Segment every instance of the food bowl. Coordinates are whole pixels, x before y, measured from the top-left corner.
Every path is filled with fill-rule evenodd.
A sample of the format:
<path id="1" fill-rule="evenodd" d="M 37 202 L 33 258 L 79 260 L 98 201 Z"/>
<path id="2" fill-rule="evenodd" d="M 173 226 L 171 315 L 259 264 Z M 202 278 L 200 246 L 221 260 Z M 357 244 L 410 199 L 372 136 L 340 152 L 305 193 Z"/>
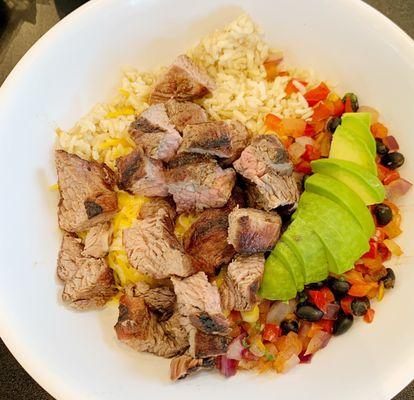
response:
<path id="1" fill-rule="evenodd" d="M 55 215 L 58 195 L 47 188 L 56 181 L 53 160 L 54 131 L 58 126 L 68 128 L 97 102 L 105 100 L 113 94 L 120 78 L 121 68 L 130 65 L 146 69 L 169 63 L 176 55 L 194 45 L 204 35 L 247 11 L 264 30 L 268 41 L 273 47 L 283 50 L 289 63 L 314 70 L 320 77 L 338 85 L 338 91 L 357 92 L 362 104 L 368 104 L 380 110 L 382 118 L 398 139 L 407 161 L 401 172 L 409 180 L 413 180 L 412 94 L 414 90 L 414 45 L 411 39 L 386 18 L 362 2 L 355 0 L 274 1 L 268 0 L 213 0 L 206 2 L 182 0 L 173 4 L 167 0 L 141 1 L 94 0 L 88 3 L 63 20 L 44 36 L 17 65 L 0 90 L 1 178 L 3 185 L 2 208 L 4 212 L 1 234 L 2 276 L 0 283 L 0 335 L 23 367 L 48 391 L 58 399 L 133 399 L 140 397 L 193 399 L 237 397 L 242 398 L 277 396 L 287 399 L 389 399 L 414 377 L 414 315 L 411 310 L 412 288 L 414 281 L 412 236 L 414 232 L 414 191 L 410 192 L 400 203 L 403 215 L 403 234 L 398 241 L 406 252 L 397 260 L 391 260 L 397 271 L 397 285 L 376 308 L 376 321 L 370 325 L 358 322 L 348 334 L 335 339 L 307 365 L 299 367 L 284 375 L 243 373 L 227 380 L 216 374 L 200 374 L 188 380 L 173 384 L 168 381 L 168 361 L 146 354 L 137 354 L 117 341 L 112 327 L 116 319 L 116 306 L 109 306 L 100 312 L 69 312 L 60 301 L 60 288 L 55 277 L 55 266 L 60 237 Z"/>

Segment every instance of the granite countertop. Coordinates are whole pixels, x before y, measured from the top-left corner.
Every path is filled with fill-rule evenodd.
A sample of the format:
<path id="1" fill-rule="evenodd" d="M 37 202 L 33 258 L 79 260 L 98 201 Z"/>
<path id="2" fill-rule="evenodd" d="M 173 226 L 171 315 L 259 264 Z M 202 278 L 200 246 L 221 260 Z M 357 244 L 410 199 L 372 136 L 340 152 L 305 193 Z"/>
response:
<path id="1" fill-rule="evenodd" d="M 0 0 L 0 85 L 13 67 L 37 39 L 45 32 L 62 18 L 80 5 L 86 2 L 86 0 Z M 13 357 L 0 339 L 0 400 L 53 400 L 23 369 Z M 365 0 L 386 15 L 395 22 L 412 37 L 414 37 L 414 0 Z M 414 382 L 393 399 L 395 400 L 414 400 L 414 395 Z"/>

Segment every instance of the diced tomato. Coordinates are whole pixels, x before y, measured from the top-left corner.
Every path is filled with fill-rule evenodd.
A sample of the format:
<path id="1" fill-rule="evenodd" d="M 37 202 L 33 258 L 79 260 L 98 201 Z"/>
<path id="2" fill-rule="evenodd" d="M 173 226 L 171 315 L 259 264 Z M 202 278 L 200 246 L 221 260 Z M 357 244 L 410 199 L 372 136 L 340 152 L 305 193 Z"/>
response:
<path id="1" fill-rule="evenodd" d="M 375 310 L 370 308 L 364 316 L 364 321 L 368 323 L 371 323 L 373 321 L 375 313 Z"/>
<path id="2" fill-rule="evenodd" d="M 333 322 L 335 321 L 329 320 L 325 320 L 323 319 L 315 323 L 316 324 L 323 330 L 329 333 L 332 333 L 333 329 Z"/>
<path id="3" fill-rule="evenodd" d="M 278 126 L 278 131 L 279 135 L 284 136 L 291 136 L 295 138 L 302 136 L 306 128 L 306 123 L 307 122 L 302 119 L 296 118 L 285 118 L 280 121 L 280 122 Z"/>
<path id="4" fill-rule="evenodd" d="M 329 288 L 325 287 L 319 290 L 325 295 L 326 301 L 327 303 L 331 303 L 336 300 L 332 292 Z"/>
<path id="5" fill-rule="evenodd" d="M 340 98 L 339 98 L 334 101 L 333 100 L 334 112 L 333 116 L 339 117 L 343 114 L 345 109 L 345 105 L 344 104 Z"/>
<path id="6" fill-rule="evenodd" d="M 286 149 L 288 149 L 290 145 L 294 142 L 294 138 L 290 136 L 285 136 L 281 138 L 279 138 L 282 142 L 284 145 Z"/>
<path id="7" fill-rule="evenodd" d="M 376 258 L 378 251 L 377 252 L 378 247 L 378 243 L 375 241 L 371 239 L 369 243 L 370 244 L 370 248 L 368 252 L 363 255 L 362 258 L 369 258 L 373 259 Z"/>
<path id="8" fill-rule="evenodd" d="M 285 88 L 285 92 L 287 96 L 290 96 L 291 94 L 299 92 L 299 90 L 294 83 L 294 81 L 298 82 L 304 86 L 306 87 L 307 86 L 307 82 L 292 78 L 288 83 Z"/>
<path id="9" fill-rule="evenodd" d="M 280 125 L 281 121 L 281 119 L 275 115 L 270 113 L 265 116 L 265 125 L 270 129 L 274 131 L 277 131 Z"/>
<path id="10" fill-rule="evenodd" d="M 314 108 L 314 112 L 312 116 L 312 120 L 313 122 L 324 121 L 328 119 L 329 117 L 333 116 L 335 111 L 334 104 L 328 100 L 326 100 L 318 103 Z"/>
<path id="11" fill-rule="evenodd" d="M 345 277 L 348 282 L 352 284 L 356 284 L 363 283 L 365 282 L 361 273 L 360 273 L 354 269 L 352 270 L 351 270 L 346 273 L 345 272 Z"/>
<path id="12" fill-rule="evenodd" d="M 400 175 L 398 171 L 392 170 L 388 170 L 389 172 L 382 181 L 383 184 L 386 185 L 387 185 L 393 181 L 394 181 L 400 178 Z"/>
<path id="13" fill-rule="evenodd" d="M 262 336 L 265 341 L 273 342 L 279 337 L 281 332 L 281 328 L 275 324 L 271 324 L 269 323 L 265 325 L 265 327 Z"/>
<path id="14" fill-rule="evenodd" d="M 370 130 L 371 128 L 371 133 L 373 134 L 375 138 L 383 138 L 387 136 L 388 134 L 388 129 L 382 124 L 378 122 L 373 124 L 372 123 Z"/>
<path id="15" fill-rule="evenodd" d="M 352 104 L 350 96 L 346 96 L 344 107 L 344 111 L 347 113 L 349 113 L 354 112 L 352 106 Z"/>
<path id="16" fill-rule="evenodd" d="M 382 260 L 382 262 L 384 262 L 390 259 L 392 254 L 391 253 L 387 246 L 386 246 L 382 243 L 378 243 L 378 252 Z"/>
<path id="17" fill-rule="evenodd" d="M 318 86 L 306 92 L 304 96 L 308 103 L 310 107 L 312 107 L 318 103 L 320 101 L 325 100 L 328 95 L 330 92 L 330 90 L 324 82 L 321 82 Z"/>
<path id="18" fill-rule="evenodd" d="M 308 161 L 316 160 L 322 157 L 319 151 L 315 146 L 311 145 L 305 145 L 305 152 L 302 156 L 303 160 Z"/>
<path id="19" fill-rule="evenodd" d="M 294 170 L 297 172 L 300 172 L 308 175 L 312 173 L 312 170 L 309 162 L 307 161 L 302 161 L 300 162 L 294 166 Z"/>
<path id="20" fill-rule="evenodd" d="M 351 304 L 353 300 L 353 298 L 349 296 L 346 296 L 340 301 L 341 307 L 345 314 L 352 314 L 352 311 Z"/>
<path id="21" fill-rule="evenodd" d="M 316 133 L 314 126 L 308 123 L 307 122 L 306 127 L 304 133 L 304 135 L 310 137 L 314 137 Z"/>
<path id="22" fill-rule="evenodd" d="M 311 300 L 321 311 L 326 312 L 326 309 L 327 303 L 325 294 L 318 290 L 309 290 L 308 293 Z"/>
<path id="23" fill-rule="evenodd" d="M 363 297 L 367 295 L 371 290 L 376 288 L 377 284 L 373 282 L 367 282 L 363 284 L 353 284 L 348 292 L 349 295 L 356 297 Z"/>

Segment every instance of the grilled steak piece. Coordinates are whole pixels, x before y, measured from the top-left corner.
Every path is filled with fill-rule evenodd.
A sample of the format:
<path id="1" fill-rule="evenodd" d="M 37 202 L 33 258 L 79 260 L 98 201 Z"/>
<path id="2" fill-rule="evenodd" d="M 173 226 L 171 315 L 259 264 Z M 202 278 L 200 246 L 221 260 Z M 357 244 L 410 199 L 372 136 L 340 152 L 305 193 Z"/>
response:
<path id="1" fill-rule="evenodd" d="M 82 253 L 83 256 L 89 256 L 97 258 L 103 257 L 109 252 L 109 248 L 112 234 L 111 226 L 109 222 L 96 225 L 89 230 L 85 238 L 85 245 L 84 249 Z"/>
<path id="2" fill-rule="evenodd" d="M 243 150 L 247 146 L 248 138 L 248 131 L 244 125 L 237 121 L 213 121 L 191 125 L 187 125 L 183 132 L 183 140 L 178 152 L 197 153 L 206 154 L 218 157 L 224 159 L 230 163 L 239 158 Z"/>
<path id="3" fill-rule="evenodd" d="M 160 209 L 164 209 L 167 213 L 173 223 L 176 217 L 175 205 L 172 200 L 173 199 L 167 198 L 152 198 L 150 202 L 145 202 L 141 207 L 139 213 L 139 218 L 143 219 L 153 217 L 157 215 Z"/>
<path id="4" fill-rule="evenodd" d="M 166 72 L 159 79 L 152 90 L 150 97 L 150 104 L 164 102 L 170 99 L 175 99 L 179 101 L 184 101 L 191 100 L 202 97 L 208 93 L 214 90 L 216 85 L 210 76 L 193 62 L 190 58 L 185 55 L 179 55 Z"/>
<path id="5" fill-rule="evenodd" d="M 60 196 L 58 211 L 59 226 L 64 230 L 70 232 L 74 232 L 86 230 L 97 224 L 109 221 L 118 210 L 117 196 L 114 191 L 115 179 L 113 172 L 103 164 L 86 161 L 75 155 L 62 150 L 55 151 L 55 158 Z"/>
<path id="6" fill-rule="evenodd" d="M 123 241 L 127 254 L 128 259 L 132 266 L 141 272 L 155 279 L 163 279 L 175 275 L 183 277 L 191 275 L 194 271 L 190 258 L 184 254 L 182 246 L 173 233 L 173 224 L 167 210 L 160 208 L 156 216 L 134 221 L 131 227 L 123 231 Z"/>
<path id="7" fill-rule="evenodd" d="M 251 208 L 234 208 L 229 217 L 228 242 L 233 246 L 237 253 L 258 253 L 272 250 L 280 235 L 282 223 L 280 216 L 276 213 L 272 212 L 267 212 Z"/>
<path id="8" fill-rule="evenodd" d="M 144 149 L 146 155 L 154 159 L 166 161 L 172 158 L 175 154 L 182 141 L 180 134 L 174 127 L 169 118 L 164 104 L 157 104 L 151 106 L 143 112 L 130 126 L 130 133 L 133 139 L 138 145 Z"/>
<path id="9" fill-rule="evenodd" d="M 208 209 L 203 212 L 184 234 L 183 239 L 183 245 L 186 253 L 191 256 L 193 264 L 196 270 L 203 271 L 209 275 L 213 275 L 218 267 L 224 264 L 229 264 L 235 253 L 234 247 L 228 241 L 228 229 L 229 225 L 228 221 L 229 209 Z"/>
<path id="10" fill-rule="evenodd" d="M 238 255 L 230 264 L 223 283 L 220 287 L 221 302 L 223 309 L 229 311 L 233 310 L 242 311 L 248 311 L 252 309 L 258 301 L 257 293 L 260 285 L 264 269 L 264 258 L 263 254 L 255 254 L 251 255 Z"/>
<path id="11" fill-rule="evenodd" d="M 221 311 L 220 298 L 217 287 L 209 283 L 206 274 L 201 271 L 189 277 L 182 279 L 173 277 L 172 280 L 177 298 L 177 309 L 181 316 L 180 321 L 188 332 L 190 345 L 189 354 L 194 358 L 202 358 L 226 353 L 230 338 L 228 337 L 229 327 L 228 323 Z"/>
<path id="12" fill-rule="evenodd" d="M 159 321 L 164 321 L 170 318 L 174 311 L 176 299 L 174 291 L 168 287 L 162 286 L 151 289 L 147 283 L 143 282 L 139 282 L 134 285 L 126 287 L 124 291 L 127 295 L 135 297 L 142 296 L 146 305 L 150 311 L 154 313 Z"/>
<path id="13" fill-rule="evenodd" d="M 130 292 L 122 295 L 120 299 L 118 321 L 115 326 L 115 329 L 118 339 L 124 342 L 136 351 L 145 352 L 149 352 L 167 358 L 173 357 L 184 353 L 188 347 L 188 336 L 187 332 L 179 323 L 180 314 L 174 313 L 167 321 L 159 321 L 155 313 L 151 312 L 150 308 L 147 306 L 144 295 L 141 294 L 135 295 Z"/>
<path id="14" fill-rule="evenodd" d="M 62 296 L 62 300 L 73 308 L 82 310 L 102 307 L 116 292 L 112 270 L 108 266 L 104 259 L 85 256 L 82 255 L 83 247 L 81 240 L 71 233 L 64 232 L 62 243 L 58 258 L 57 267 L 57 275 L 65 284 Z"/>
<path id="15" fill-rule="evenodd" d="M 219 208 L 224 206 L 230 197 L 235 181 L 236 176 L 235 172 L 232 168 L 222 169 L 215 160 L 207 156 L 198 154 L 183 154 L 178 155 L 167 164 L 166 177 L 169 192 L 173 197 L 176 204 L 178 213 L 195 210 L 200 211 L 206 208 Z"/>
<path id="16" fill-rule="evenodd" d="M 147 157 L 142 149 L 138 147 L 128 155 L 117 159 L 116 164 L 118 171 L 118 184 L 119 188 L 135 194 L 151 197 L 164 197 L 168 195 L 168 191 L 166 186 L 163 166 L 161 161 L 152 159 Z"/>
<path id="17" fill-rule="evenodd" d="M 215 358 L 211 357 L 202 359 L 195 359 L 186 355 L 182 355 L 171 360 L 170 367 L 170 380 L 175 381 L 186 378 L 187 376 L 196 372 L 202 369 L 211 369 L 215 367 Z"/>
<path id="18" fill-rule="evenodd" d="M 165 103 L 166 110 L 171 122 L 179 132 L 183 132 L 184 128 L 188 125 L 198 124 L 200 123 L 207 122 L 208 119 L 205 111 L 202 107 L 197 104 L 187 101 L 181 102 L 171 99 Z"/>
<path id="19" fill-rule="evenodd" d="M 253 207 L 258 207 L 268 211 L 281 206 L 289 205 L 295 206 L 299 198 L 299 191 L 292 173 L 293 166 L 289 160 L 288 155 L 282 143 L 273 135 L 259 135 L 254 138 L 251 144 L 247 147 L 243 151 L 239 159 L 233 163 L 235 170 L 245 178 L 247 185 L 249 205 Z"/>

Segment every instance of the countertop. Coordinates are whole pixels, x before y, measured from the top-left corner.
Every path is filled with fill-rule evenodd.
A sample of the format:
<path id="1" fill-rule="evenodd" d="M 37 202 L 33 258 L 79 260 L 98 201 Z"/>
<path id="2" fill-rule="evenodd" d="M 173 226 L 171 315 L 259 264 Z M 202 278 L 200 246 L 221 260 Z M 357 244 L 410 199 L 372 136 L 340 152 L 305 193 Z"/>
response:
<path id="1" fill-rule="evenodd" d="M 0 85 L 13 67 L 37 39 L 45 32 L 67 14 L 85 2 L 85 0 L 0 0 Z M 0 400 L 53 400 L 23 369 L 14 358 L 0 339 Z M 414 0 L 365 0 L 386 15 L 414 38 Z M 414 400 L 414 381 L 407 388 L 394 398 L 394 400 Z"/>

